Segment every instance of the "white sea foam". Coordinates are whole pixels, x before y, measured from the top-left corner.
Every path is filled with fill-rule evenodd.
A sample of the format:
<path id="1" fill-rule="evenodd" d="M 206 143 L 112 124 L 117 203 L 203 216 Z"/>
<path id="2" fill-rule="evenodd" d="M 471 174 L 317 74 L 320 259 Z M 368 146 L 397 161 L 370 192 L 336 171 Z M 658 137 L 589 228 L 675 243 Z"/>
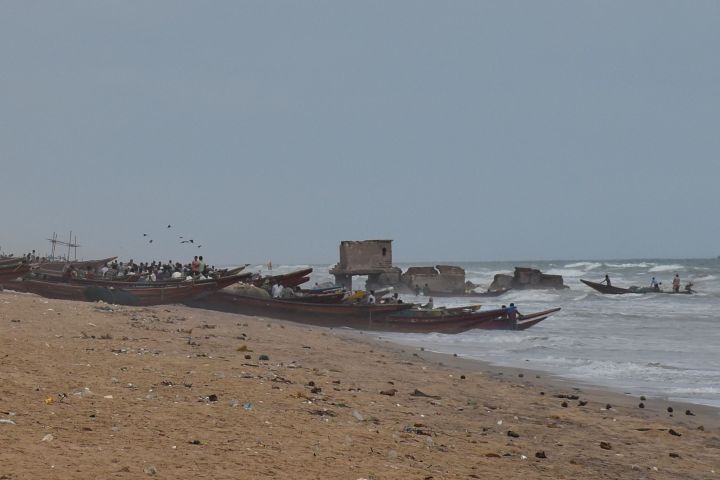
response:
<path id="1" fill-rule="evenodd" d="M 616 268 L 648 268 L 657 264 L 642 262 L 640 263 L 623 263 L 621 264 L 607 263 L 603 264 L 607 267 Z"/>
<path id="2" fill-rule="evenodd" d="M 650 272 L 656 273 L 657 272 L 662 272 L 675 271 L 683 269 L 684 267 L 683 265 L 673 264 L 669 265 L 658 265 L 653 267 L 648 270 Z"/>
<path id="3" fill-rule="evenodd" d="M 599 262 L 575 262 L 577 263 L 573 263 L 565 265 L 564 268 L 574 269 L 579 268 L 585 268 L 585 270 L 590 270 L 598 268 L 602 266 L 603 264 Z"/>

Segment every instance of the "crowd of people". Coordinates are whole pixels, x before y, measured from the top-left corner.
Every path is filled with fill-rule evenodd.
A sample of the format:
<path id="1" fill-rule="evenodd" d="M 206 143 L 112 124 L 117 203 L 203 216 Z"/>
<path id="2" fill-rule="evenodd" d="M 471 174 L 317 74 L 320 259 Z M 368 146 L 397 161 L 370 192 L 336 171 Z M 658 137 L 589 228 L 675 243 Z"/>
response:
<path id="1" fill-rule="evenodd" d="M 217 277 L 218 273 L 214 266 L 207 265 L 202 256 L 195 256 L 191 262 L 184 264 L 170 260 L 165 263 L 158 261 L 136 263 L 133 259 L 125 262 L 115 260 L 106 264 L 97 270 L 90 266 L 79 268 L 71 263 L 63 273 L 63 277 L 70 279 L 82 278 L 87 279 L 97 279 L 127 281 L 142 283 L 173 280 L 202 280 Z"/>

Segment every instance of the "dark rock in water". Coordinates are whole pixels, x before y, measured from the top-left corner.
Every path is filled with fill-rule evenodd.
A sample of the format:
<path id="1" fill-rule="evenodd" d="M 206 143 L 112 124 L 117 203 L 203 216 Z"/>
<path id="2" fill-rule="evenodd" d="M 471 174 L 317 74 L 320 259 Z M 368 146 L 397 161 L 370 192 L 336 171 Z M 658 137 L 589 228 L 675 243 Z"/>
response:
<path id="1" fill-rule="evenodd" d="M 673 429 L 669 429 L 668 432 L 668 433 L 674 436 L 682 436 L 681 434 Z"/>
<path id="2" fill-rule="evenodd" d="M 457 353 L 454 353 L 453 355 L 454 357 L 458 357 Z"/>
<path id="3" fill-rule="evenodd" d="M 667 412 L 672 413 L 674 411 L 673 407 L 667 407 Z"/>
<path id="4" fill-rule="evenodd" d="M 511 430 L 510 429 L 507 433 L 507 436 L 514 438 L 519 438 L 520 436 L 519 434 Z"/>
<path id="5" fill-rule="evenodd" d="M 692 411 L 688 409 L 688 410 L 685 411 L 685 414 L 689 416 L 695 416 L 695 415 Z"/>
<path id="6" fill-rule="evenodd" d="M 258 357 L 258 360 L 263 361 L 269 361 L 269 356 L 264 354 L 263 354 Z"/>
<path id="7" fill-rule="evenodd" d="M 589 401 L 584 400 L 581 400 L 578 402 L 578 406 L 586 406 L 588 402 Z"/>
<path id="8" fill-rule="evenodd" d="M 544 451 L 539 451 L 535 453 L 535 457 L 541 459 L 546 459 L 547 457 Z"/>
<path id="9" fill-rule="evenodd" d="M 640 396 L 640 400 L 642 401 L 646 401 L 646 397 L 644 396 Z"/>
<path id="10" fill-rule="evenodd" d="M 397 392 L 397 390 L 393 388 L 389 389 L 388 389 L 380 391 L 380 394 L 390 396 L 394 396 Z"/>
<path id="11" fill-rule="evenodd" d="M 211 402 L 217 402 L 218 400 L 218 396 L 216 394 L 212 394 L 208 396 L 208 400 Z"/>
<path id="12" fill-rule="evenodd" d="M 600 444 L 600 448 L 604 449 L 605 450 L 612 450 L 612 446 L 609 442 L 601 441 Z"/>
<path id="13" fill-rule="evenodd" d="M 564 400 L 561 404 L 561 405 L 563 408 L 567 408 L 568 407 L 568 403 L 565 401 Z"/>
<path id="14" fill-rule="evenodd" d="M 645 408 L 645 404 L 641 402 L 640 404 L 639 402 L 638 408 L 642 408 L 641 409 Z"/>

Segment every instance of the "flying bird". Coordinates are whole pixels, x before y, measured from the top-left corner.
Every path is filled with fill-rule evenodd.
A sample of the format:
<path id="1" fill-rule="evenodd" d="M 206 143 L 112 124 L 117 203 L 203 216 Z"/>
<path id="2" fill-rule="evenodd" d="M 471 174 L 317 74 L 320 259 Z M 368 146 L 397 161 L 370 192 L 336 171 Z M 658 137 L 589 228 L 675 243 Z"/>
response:
<path id="1" fill-rule="evenodd" d="M 144 238 L 146 235 L 147 237 L 147 233 L 143 233 Z"/>
<path id="2" fill-rule="evenodd" d="M 169 223 L 167 227 L 168 229 L 171 228 L 171 226 Z"/>
<path id="3" fill-rule="evenodd" d="M 150 241 L 149 239 L 149 243 L 153 243 L 153 242 L 152 238 Z"/>

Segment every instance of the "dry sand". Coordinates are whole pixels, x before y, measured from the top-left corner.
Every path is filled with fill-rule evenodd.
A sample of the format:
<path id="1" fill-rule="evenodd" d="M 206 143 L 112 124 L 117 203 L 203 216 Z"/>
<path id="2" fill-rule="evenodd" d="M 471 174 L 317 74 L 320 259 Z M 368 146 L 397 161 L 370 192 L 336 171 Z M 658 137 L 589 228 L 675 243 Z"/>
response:
<path id="1" fill-rule="evenodd" d="M 6 291 L 0 294 L 0 479 L 105 478 L 211 478 L 444 479 L 448 478 L 713 479 L 720 470 L 720 436 L 716 409 L 674 405 L 674 416 L 668 415 L 666 401 L 647 399 L 645 409 L 638 409 L 639 399 L 593 390 L 578 390 L 527 371 L 496 368 L 378 342 L 375 336 L 174 306 L 147 308 L 119 307 L 51 300 Z M 578 395 L 580 399 L 562 399 L 555 395 Z M 685 408 L 692 408 L 695 416 L 685 415 Z M 434 397 L 412 395 L 417 390 Z"/>

